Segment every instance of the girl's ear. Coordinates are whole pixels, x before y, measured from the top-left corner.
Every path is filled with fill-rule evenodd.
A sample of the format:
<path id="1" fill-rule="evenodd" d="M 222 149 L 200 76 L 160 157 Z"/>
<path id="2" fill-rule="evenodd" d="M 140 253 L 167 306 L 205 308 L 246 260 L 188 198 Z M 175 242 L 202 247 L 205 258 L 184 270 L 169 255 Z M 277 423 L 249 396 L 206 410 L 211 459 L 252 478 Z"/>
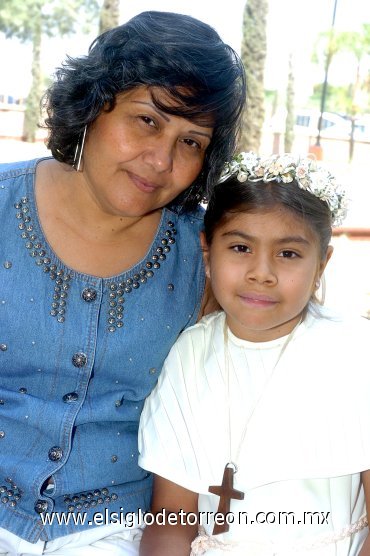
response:
<path id="1" fill-rule="evenodd" d="M 329 245 L 327 249 L 326 255 L 324 258 L 320 263 L 319 269 L 319 273 L 318 278 L 320 279 L 333 253 L 334 248 L 333 247 L 332 245 Z"/>
<path id="2" fill-rule="evenodd" d="M 210 275 L 209 254 L 209 247 L 206 240 L 204 232 L 200 232 L 200 241 L 203 254 L 203 258 L 205 267 L 206 276 L 210 279 Z"/>
<path id="3" fill-rule="evenodd" d="M 326 288 L 325 283 L 325 276 L 323 276 L 324 271 L 333 253 L 333 246 L 329 245 L 325 256 L 320 262 L 315 279 L 313 286 L 312 294 L 311 296 L 311 300 L 320 305 L 323 305 L 325 300 L 325 292 Z M 317 292 L 320 288 L 321 285 L 321 294 L 319 298 Z"/>

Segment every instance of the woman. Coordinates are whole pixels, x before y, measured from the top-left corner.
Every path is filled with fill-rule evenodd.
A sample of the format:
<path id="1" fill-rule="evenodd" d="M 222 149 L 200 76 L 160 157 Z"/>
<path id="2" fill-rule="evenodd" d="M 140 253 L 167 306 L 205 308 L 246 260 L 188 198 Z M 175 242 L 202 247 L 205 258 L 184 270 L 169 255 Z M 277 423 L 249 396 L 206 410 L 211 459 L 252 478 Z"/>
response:
<path id="1" fill-rule="evenodd" d="M 86 57 L 70 59 L 57 71 L 56 79 L 46 95 L 48 142 L 53 158 L 0 166 L 0 184 L 2 233 L 0 243 L 0 424 L 0 554 L 105 554 L 109 549 L 118 554 L 135 554 L 132 541 L 140 538 L 135 515 L 148 509 L 151 492 L 151 476 L 137 466 L 137 429 L 143 402 L 155 384 L 164 359 L 181 330 L 194 323 L 204 308 L 205 281 L 198 236 L 204 215 L 198 203 L 207 196 L 207 188 L 233 150 L 245 96 L 245 80 L 241 61 L 210 26 L 188 16 L 162 12 L 145 12 L 95 39 Z"/>

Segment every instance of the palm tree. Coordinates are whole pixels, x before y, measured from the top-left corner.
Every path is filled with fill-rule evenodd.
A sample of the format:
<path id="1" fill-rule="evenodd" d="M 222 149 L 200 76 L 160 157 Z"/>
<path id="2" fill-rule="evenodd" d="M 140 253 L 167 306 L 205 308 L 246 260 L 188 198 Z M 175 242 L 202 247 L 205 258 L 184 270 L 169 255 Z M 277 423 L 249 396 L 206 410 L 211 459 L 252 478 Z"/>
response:
<path id="1" fill-rule="evenodd" d="M 107 30 L 111 29 L 119 25 L 120 13 L 120 0 L 104 0 L 100 13 L 99 30 L 100 34 Z"/>
<path id="2" fill-rule="evenodd" d="M 266 33 L 266 24 L 268 8 L 268 0 L 248 0 L 245 5 L 243 17 L 243 33 L 241 49 L 241 57 L 246 69 L 247 77 L 247 103 L 243 118 L 242 134 L 240 139 L 241 149 L 247 151 L 252 150 L 258 152 L 260 145 L 264 120 L 265 111 L 264 106 L 264 72 L 267 48 Z"/>

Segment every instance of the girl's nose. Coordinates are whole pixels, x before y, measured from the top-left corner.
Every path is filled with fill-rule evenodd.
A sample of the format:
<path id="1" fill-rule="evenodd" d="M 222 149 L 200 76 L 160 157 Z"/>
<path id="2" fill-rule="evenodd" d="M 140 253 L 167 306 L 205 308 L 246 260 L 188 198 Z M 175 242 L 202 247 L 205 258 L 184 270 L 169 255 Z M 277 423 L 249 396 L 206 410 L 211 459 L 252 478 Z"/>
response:
<path id="1" fill-rule="evenodd" d="M 273 266 L 272 262 L 266 257 L 262 256 L 254 256 L 252 263 L 248 268 L 246 274 L 246 279 L 251 282 L 256 282 L 260 284 L 264 284 L 273 285 L 277 283 L 277 277 L 275 272 Z"/>

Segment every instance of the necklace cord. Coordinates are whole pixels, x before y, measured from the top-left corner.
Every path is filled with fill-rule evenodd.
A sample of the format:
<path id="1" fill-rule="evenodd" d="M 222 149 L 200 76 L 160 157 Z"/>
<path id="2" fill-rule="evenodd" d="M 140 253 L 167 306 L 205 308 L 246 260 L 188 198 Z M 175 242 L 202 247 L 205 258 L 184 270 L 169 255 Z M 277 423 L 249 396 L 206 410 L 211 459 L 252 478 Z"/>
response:
<path id="1" fill-rule="evenodd" d="M 229 437 L 229 460 L 227 466 L 234 467 L 234 475 L 238 470 L 238 462 L 242 446 L 247 432 L 248 426 L 258 405 L 261 400 L 266 389 L 271 380 L 280 361 L 287 347 L 303 320 L 303 315 L 299 320 L 287 337 L 283 344 L 276 361 L 251 411 L 248 416 L 245 424 L 243 428 L 240 440 L 235 455 L 233 459 L 232 440 L 231 415 L 230 377 L 230 355 L 228 346 L 229 344 L 229 338 L 227 321 L 225 316 L 224 326 L 223 330 L 224 334 L 224 365 L 226 374 L 227 392 L 227 402 Z"/>

